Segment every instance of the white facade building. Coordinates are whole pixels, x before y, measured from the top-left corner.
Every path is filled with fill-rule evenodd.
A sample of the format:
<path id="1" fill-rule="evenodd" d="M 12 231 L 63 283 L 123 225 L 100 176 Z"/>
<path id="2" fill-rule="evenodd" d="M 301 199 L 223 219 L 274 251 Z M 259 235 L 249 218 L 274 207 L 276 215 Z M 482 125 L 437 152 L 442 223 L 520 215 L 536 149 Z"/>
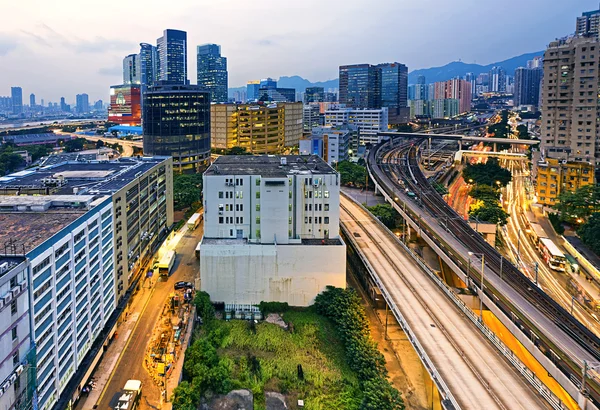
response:
<path id="1" fill-rule="evenodd" d="M 360 145 L 364 145 L 368 143 L 375 144 L 378 142 L 378 132 L 387 131 L 388 127 L 388 109 L 384 107 L 380 109 L 352 109 L 346 108 L 336 109 L 332 109 L 325 111 L 325 126 L 331 126 L 335 127 L 344 125 L 348 125 L 356 127 L 358 131 Z"/>
<path id="2" fill-rule="evenodd" d="M 204 173 L 204 236 L 200 247 L 201 289 L 209 293 L 213 301 L 242 306 L 256 305 L 262 301 L 281 301 L 296 306 L 307 306 L 313 303 L 315 297 L 328 285 L 346 287 L 346 248 L 339 236 L 339 175 L 319 157 L 315 156 L 221 156 Z"/>
<path id="3" fill-rule="evenodd" d="M 308 137 L 300 140 L 299 147 L 299 155 L 316 155 L 320 157 L 328 163 L 333 166 L 341 161 L 347 160 L 350 154 L 351 138 L 354 131 L 345 126 L 340 127 L 317 127 L 312 129 L 312 134 Z"/>

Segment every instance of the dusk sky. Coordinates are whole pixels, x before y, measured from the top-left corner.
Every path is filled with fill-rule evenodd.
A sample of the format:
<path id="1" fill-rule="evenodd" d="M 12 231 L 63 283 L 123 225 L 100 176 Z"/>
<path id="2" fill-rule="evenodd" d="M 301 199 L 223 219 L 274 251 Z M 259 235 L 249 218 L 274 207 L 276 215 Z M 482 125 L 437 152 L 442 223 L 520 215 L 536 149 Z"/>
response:
<path id="1" fill-rule="evenodd" d="M 109 85 L 122 83 L 122 59 L 125 55 L 139 52 L 139 42 L 155 43 L 166 27 L 188 31 L 188 69 L 191 82 L 196 83 L 196 44 L 215 43 L 222 45 L 222 54 L 228 58 L 229 87 L 244 86 L 247 80 L 298 74 L 314 82 L 336 78 L 340 64 L 392 62 L 397 61 L 407 64 L 410 70 L 442 65 L 457 60 L 486 64 L 529 52 L 543 50 L 551 40 L 574 32 L 575 18 L 583 12 L 599 8 L 596 0 L 551 1 L 545 0 L 369 0 L 278 0 L 249 1 L 245 0 L 105 0 L 101 1 L 59 0 L 3 0 L 0 30 L 0 95 L 10 95 L 10 86 L 22 86 L 25 104 L 31 91 L 36 94 L 37 100 L 56 101 L 64 95 L 68 103 L 74 102 L 76 93 L 89 93 L 91 102 L 100 99 L 107 101 Z"/>

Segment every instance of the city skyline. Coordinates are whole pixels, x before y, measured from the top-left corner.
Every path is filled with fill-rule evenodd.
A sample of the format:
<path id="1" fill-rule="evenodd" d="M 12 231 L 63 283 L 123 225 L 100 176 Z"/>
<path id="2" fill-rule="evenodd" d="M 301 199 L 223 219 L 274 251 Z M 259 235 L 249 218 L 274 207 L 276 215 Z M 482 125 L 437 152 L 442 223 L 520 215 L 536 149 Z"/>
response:
<path id="1" fill-rule="evenodd" d="M 112 0 L 96 5 L 88 5 L 85 13 L 79 13 L 77 7 L 68 7 L 72 0 L 62 0 L 63 6 L 58 8 L 49 4 L 36 4 L 31 0 L 7 5 L 7 14 L 12 16 L 0 32 L 0 51 L 4 72 L 0 79 L 0 95 L 6 95 L 12 86 L 21 86 L 27 96 L 31 91 L 46 101 L 57 101 L 64 95 L 69 100 L 81 92 L 89 93 L 91 101 L 108 99 L 108 86 L 120 83 L 123 56 L 139 51 L 139 42 L 154 43 L 164 28 L 188 31 L 188 77 L 194 82 L 196 75 L 195 47 L 200 44 L 213 43 L 221 45 L 223 54 L 227 56 L 231 87 L 244 86 L 248 80 L 297 74 L 314 82 L 336 78 L 339 65 L 374 62 L 401 61 L 411 70 L 445 64 L 459 59 L 466 62 L 488 63 L 519 54 L 544 49 L 550 40 L 575 32 L 574 19 L 584 10 L 596 9 L 598 3 L 586 0 L 574 7 L 568 3 L 551 3 L 535 0 L 525 3 L 509 0 L 504 9 L 511 21 L 511 30 L 506 30 L 506 19 L 491 20 L 482 17 L 497 13 L 495 5 L 466 0 L 457 5 L 431 0 L 416 3 L 403 0 L 393 2 L 380 0 L 371 6 L 368 15 L 358 1 L 346 1 L 341 8 L 339 2 L 304 4 L 303 8 L 287 7 L 269 1 L 256 5 L 236 1 L 217 3 L 183 1 L 175 8 L 167 8 L 156 14 L 159 3 L 150 2 L 141 8 L 136 0 L 123 5 Z M 139 23 L 124 25 L 111 14 L 117 9 L 122 13 L 134 13 Z M 268 27 L 249 25 L 267 11 L 273 17 Z M 435 29 L 420 31 L 418 38 L 411 35 L 422 23 Z M 448 30 L 455 30 L 455 40 L 447 43 Z M 356 31 L 354 22 L 362 24 L 363 29 Z M 204 24 L 196 24 L 200 14 Z M 516 8 L 520 13 L 507 13 Z M 402 37 L 413 39 L 402 42 Z"/>

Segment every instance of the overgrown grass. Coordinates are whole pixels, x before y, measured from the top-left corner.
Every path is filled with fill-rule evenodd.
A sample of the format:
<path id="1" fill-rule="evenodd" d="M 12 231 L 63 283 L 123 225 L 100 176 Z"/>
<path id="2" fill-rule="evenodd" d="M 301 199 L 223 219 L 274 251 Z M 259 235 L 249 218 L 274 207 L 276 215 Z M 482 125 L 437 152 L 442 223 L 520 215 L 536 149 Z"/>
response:
<path id="1" fill-rule="evenodd" d="M 251 389 L 255 397 L 255 409 L 261 409 L 265 406 L 264 391 L 278 391 L 288 396 L 290 403 L 294 403 L 298 399 L 304 399 L 306 409 L 322 410 L 331 409 L 358 409 L 362 399 L 362 395 L 356 375 L 348 366 L 343 347 L 336 330 L 330 320 L 316 313 L 313 307 L 302 311 L 297 310 L 285 312 L 284 317 L 285 322 L 293 324 L 293 332 L 265 322 L 257 324 L 254 328 L 246 321 L 216 322 L 212 325 L 223 329 L 225 334 L 218 350 L 219 356 L 225 358 L 230 369 L 232 382 L 236 387 Z M 302 365 L 303 381 L 298 376 L 298 365 Z"/>

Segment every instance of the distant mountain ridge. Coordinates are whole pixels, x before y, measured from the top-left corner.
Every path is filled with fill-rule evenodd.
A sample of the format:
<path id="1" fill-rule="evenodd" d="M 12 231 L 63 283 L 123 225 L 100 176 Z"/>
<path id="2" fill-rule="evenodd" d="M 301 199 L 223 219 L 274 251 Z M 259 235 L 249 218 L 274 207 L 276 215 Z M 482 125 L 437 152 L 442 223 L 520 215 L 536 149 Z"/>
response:
<path id="1" fill-rule="evenodd" d="M 419 75 L 424 75 L 427 83 L 449 80 L 458 76 L 463 77 L 470 72 L 476 75 L 487 72 L 494 66 L 502 66 L 509 75 L 514 75 L 515 68 L 526 66 L 527 62 L 537 56 L 543 56 L 544 51 L 537 51 L 539 52 L 527 53 L 504 60 L 485 65 L 465 63 L 458 61 L 452 62 L 440 67 L 434 67 L 409 71 L 408 84 L 415 84 Z M 287 88 L 294 88 L 299 93 L 304 92 L 307 87 L 323 87 L 326 91 L 331 88 L 335 89 L 339 88 L 339 80 L 335 79 L 319 82 L 312 82 L 295 74 L 294 76 L 283 76 L 278 79 L 278 87 Z M 229 96 L 233 97 L 233 92 L 238 91 L 246 90 L 246 87 L 229 88 Z"/>
<path id="2" fill-rule="evenodd" d="M 452 62 L 440 67 L 413 70 L 409 74 L 408 84 L 415 84 L 419 75 L 424 75 L 427 83 L 449 80 L 458 76 L 463 77 L 470 72 L 476 75 L 490 71 L 492 67 L 499 66 L 503 68 L 508 75 L 513 75 L 516 68 L 526 66 L 528 61 L 537 56 L 543 56 L 543 51 L 528 53 L 501 61 L 492 63 L 487 65 L 471 64 L 465 63 L 458 61 Z"/>

